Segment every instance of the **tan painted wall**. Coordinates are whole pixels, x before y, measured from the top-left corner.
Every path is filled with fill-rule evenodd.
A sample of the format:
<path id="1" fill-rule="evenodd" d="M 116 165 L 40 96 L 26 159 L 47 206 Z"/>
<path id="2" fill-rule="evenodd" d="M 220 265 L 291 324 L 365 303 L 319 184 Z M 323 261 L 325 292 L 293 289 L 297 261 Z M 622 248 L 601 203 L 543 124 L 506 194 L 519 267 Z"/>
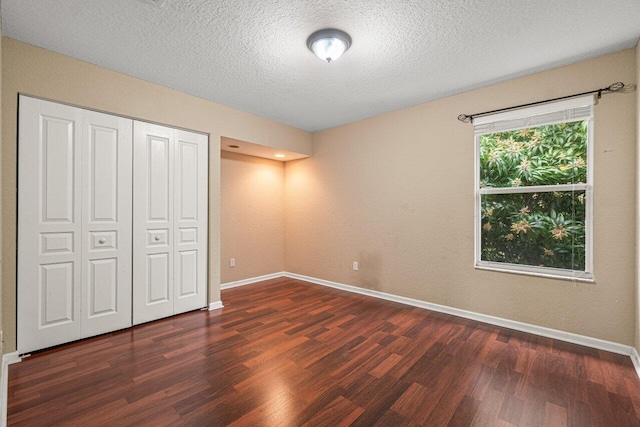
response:
<path id="1" fill-rule="evenodd" d="M 4 214 L 2 226 L 3 236 L 2 252 L 6 268 L 3 272 L 3 322 L 5 330 L 5 352 L 14 351 L 16 346 L 15 320 L 16 204 L 17 93 L 19 92 L 85 107 L 204 132 L 210 133 L 210 249 L 209 301 L 219 301 L 220 261 L 220 191 L 219 182 L 220 160 L 220 135 L 272 146 L 281 145 L 283 149 L 304 150 L 311 137 L 309 133 L 160 86 L 10 39 L 4 38 L 3 42 L 2 141 L 2 181 L 3 187 L 2 210 Z"/>
<path id="2" fill-rule="evenodd" d="M 635 82 L 635 50 L 625 51 L 499 84 L 324 131 L 314 134 L 313 158 L 286 163 L 286 245 L 285 266 L 287 271 L 371 289 L 630 345 L 634 343 L 635 291 L 635 190 L 636 98 L 634 94 L 607 95 L 595 109 L 595 177 L 594 262 L 595 284 L 579 283 L 474 269 L 474 153 L 473 125 L 460 123 L 456 118 L 461 113 L 472 113 L 600 88 L 616 81 Z M 352 261 L 360 261 L 360 272 L 352 271 Z"/>
<path id="3" fill-rule="evenodd" d="M 284 163 L 250 156 L 222 151 L 221 156 L 221 273 L 221 284 L 283 271 L 284 263 Z M 229 258 L 235 258 L 236 266 L 230 269 Z"/>

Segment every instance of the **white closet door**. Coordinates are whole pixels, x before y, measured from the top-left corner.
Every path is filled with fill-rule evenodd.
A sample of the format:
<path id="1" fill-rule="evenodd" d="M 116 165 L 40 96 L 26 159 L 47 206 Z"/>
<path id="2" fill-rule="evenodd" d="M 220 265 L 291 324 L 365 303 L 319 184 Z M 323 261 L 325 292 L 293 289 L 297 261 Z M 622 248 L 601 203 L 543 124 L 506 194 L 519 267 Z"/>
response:
<path id="1" fill-rule="evenodd" d="M 174 314 L 182 313 L 207 306 L 207 258 L 208 192 L 208 138 L 204 135 L 175 129 L 175 186 L 174 211 Z"/>
<path id="2" fill-rule="evenodd" d="M 134 169 L 133 260 L 133 323 L 137 324 L 172 315 L 173 311 L 173 270 L 174 266 L 173 241 L 173 199 L 174 195 L 173 168 L 173 129 L 147 123 L 134 121 Z"/>
<path id="3" fill-rule="evenodd" d="M 80 195 L 81 177 L 81 149 L 82 113 L 80 109 L 20 96 L 19 110 L 18 215 L 18 269 L 17 273 L 18 351 L 23 353 L 60 344 L 81 338 L 81 222 L 82 216 Z"/>
<path id="4" fill-rule="evenodd" d="M 85 110 L 83 124 L 83 185 L 82 280 L 82 338 L 132 326 L 131 278 L 132 233 L 132 120 Z"/>

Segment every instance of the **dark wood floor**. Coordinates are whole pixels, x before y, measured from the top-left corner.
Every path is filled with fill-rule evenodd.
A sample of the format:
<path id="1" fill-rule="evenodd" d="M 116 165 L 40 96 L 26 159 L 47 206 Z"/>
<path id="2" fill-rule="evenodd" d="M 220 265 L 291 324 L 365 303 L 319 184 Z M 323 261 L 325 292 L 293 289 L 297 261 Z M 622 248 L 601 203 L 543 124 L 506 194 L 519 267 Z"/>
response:
<path id="1" fill-rule="evenodd" d="M 209 312 L 194 312 L 36 354 L 10 367 L 8 412 L 10 425 L 45 425 L 58 424 L 82 426 L 177 425 L 344 426 L 348 425 L 505 426 L 619 426 L 640 425 L 640 381 L 627 357 L 423 310 L 283 278 L 223 291 L 224 310 Z"/>

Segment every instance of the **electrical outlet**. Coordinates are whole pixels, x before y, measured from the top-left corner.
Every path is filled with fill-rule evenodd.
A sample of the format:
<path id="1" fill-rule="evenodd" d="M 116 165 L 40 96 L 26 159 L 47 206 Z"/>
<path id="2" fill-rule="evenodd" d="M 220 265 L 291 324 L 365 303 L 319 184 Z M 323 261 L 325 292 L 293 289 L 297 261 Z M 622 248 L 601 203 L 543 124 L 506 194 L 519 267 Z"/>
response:
<path id="1" fill-rule="evenodd" d="M 230 266 L 231 268 L 235 267 L 235 258 L 231 258 L 230 261 Z"/>
<path id="2" fill-rule="evenodd" d="M 359 265 L 358 261 L 354 261 L 353 264 L 353 269 L 354 271 L 358 271 L 359 269 Z"/>

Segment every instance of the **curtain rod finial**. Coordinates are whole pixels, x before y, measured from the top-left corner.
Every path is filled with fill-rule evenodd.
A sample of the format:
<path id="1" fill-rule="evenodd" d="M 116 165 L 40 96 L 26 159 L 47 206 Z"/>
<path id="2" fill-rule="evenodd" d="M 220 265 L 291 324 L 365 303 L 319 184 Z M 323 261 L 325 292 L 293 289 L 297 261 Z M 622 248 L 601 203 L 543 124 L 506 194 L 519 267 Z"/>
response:
<path id="1" fill-rule="evenodd" d="M 607 88 L 605 88 L 609 91 L 614 92 L 620 91 L 625 88 L 625 84 L 621 82 L 617 82 L 612 84 Z"/>
<path id="2" fill-rule="evenodd" d="M 473 117 L 465 114 L 461 114 L 456 118 L 461 121 L 466 123 L 471 121 Z"/>

